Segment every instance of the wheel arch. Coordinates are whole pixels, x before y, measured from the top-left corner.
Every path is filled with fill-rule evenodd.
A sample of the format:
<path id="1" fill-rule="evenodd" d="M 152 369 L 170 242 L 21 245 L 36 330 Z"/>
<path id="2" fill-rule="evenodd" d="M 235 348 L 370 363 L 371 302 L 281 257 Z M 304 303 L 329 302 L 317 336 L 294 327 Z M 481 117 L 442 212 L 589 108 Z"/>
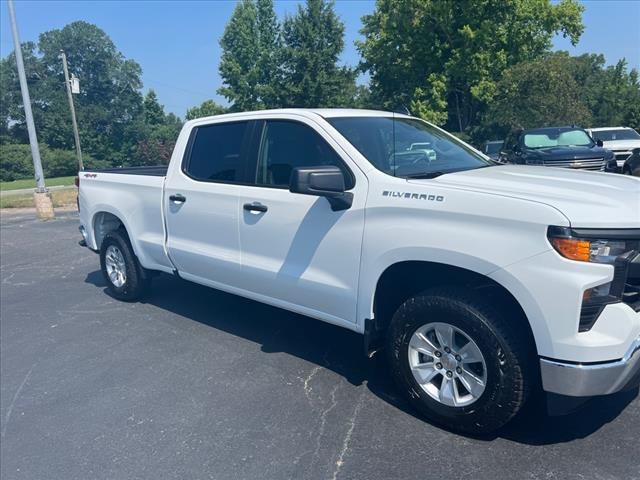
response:
<path id="1" fill-rule="evenodd" d="M 364 321 L 365 352 L 370 355 L 380 348 L 393 314 L 402 303 L 410 297 L 428 288 L 448 286 L 463 287 L 480 291 L 489 298 L 504 305 L 511 317 L 522 325 L 524 331 L 537 351 L 536 341 L 528 315 L 517 297 L 504 285 L 489 277 L 487 272 L 480 272 L 458 266 L 423 260 L 402 260 L 387 266 L 377 279 L 371 302 L 372 317 Z"/>
<path id="2" fill-rule="evenodd" d="M 91 224 L 96 250 L 100 250 L 104 238 L 111 232 L 122 228 L 130 239 L 129 231 L 119 212 L 115 212 L 110 209 L 100 209 L 93 215 Z M 132 245 L 135 253 L 135 246 L 132 241 Z"/>

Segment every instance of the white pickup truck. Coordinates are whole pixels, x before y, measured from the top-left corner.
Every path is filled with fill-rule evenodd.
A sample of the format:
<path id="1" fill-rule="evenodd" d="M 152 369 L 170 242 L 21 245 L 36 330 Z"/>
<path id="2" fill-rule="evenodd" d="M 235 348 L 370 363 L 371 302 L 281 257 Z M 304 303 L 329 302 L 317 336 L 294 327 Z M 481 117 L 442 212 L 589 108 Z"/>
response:
<path id="1" fill-rule="evenodd" d="M 464 432 L 488 432 L 508 423 L 537 389 L 575 398 L 604 395 L 636 387 L 640 381 L 640 179 L 607 174 L 528 166 L 496 165 L 484 155 L 440 129 L 418 119 L 389 112 L 335 109 L 291 109 L 221 115 L 187 122 L 178 139 L 169 166 L 79 172 L 80 242 L 100 254 L 101 267 L 112 295 L 127 302 L 140 297 L 155 271 L 166 273 L 322 320 L 363 334 L 366 353 L 386 350 L 394 377 L 410 401 L 427 419 Z"/>

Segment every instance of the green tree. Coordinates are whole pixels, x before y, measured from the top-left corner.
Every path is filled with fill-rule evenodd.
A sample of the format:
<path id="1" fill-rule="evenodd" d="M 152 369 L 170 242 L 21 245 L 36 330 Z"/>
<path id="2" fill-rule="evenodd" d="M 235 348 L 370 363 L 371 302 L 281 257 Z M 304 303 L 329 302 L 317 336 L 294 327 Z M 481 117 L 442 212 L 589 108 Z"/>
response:
<path id="1" fill-rule="evenodd" d="M 229 100 L 233 110 L 253 110 L 277 106 L 278 98 L 278 69 L 280 54 L 280 43 L 279 28 L 271 0 L 241 0 L 237 5 L 226 27 L 220 42 L 223 51 L 219 69 L 224 85 L 217 91 Z"/>
<path id="2" fill-rule="evenodd" d="M 150 89 L 148 93 L 145 96 L 143 106 L 145 124 L 150 125 L 159 125 L 165 123 L 165 115 L 164 108 L 158 101 L 157 95 L 153 89 Z"/>
<path id="3" fill-rule="evenodd" d="M 575 124 L 594 127 L 623 125 L 640 128 L 640 86 L 637 69 L 628 70 L 625 59 L 612 66 L 605 66 L 605 59 L 603 55 L 587 54 L 573 57 L 567 52 L 554 52 L 532 61 L 520 63 L 505 70 L 502 78 L 497 84 L 497 92 L 490 108 L 485 112 L 482 127 L 472 132 L 475 138 L 480 141 L 489 135 L 498 135 L 510 128 L 542 125 Z"/>
<path id="4" fill-rule="evenodd" d="M 27 143 L 28 139 L 24 115 L 24 111 L 17 72 L 15 53 L 13 52 L 0 61 L 0 116 L 2 123 L 0 131 L 0 143 Z M 42 66 L 37 56 L 37 45 L 32 42 L 22 43 L 22 50 L 26 74 L 32 100 L 42 97 L 43 84 L 42 80 L 43 76 Z M 35 109 L 34 114 L 37 126 L 41 123 L 41 109 Z"/>
<path id="5" fill-rule="evenodd" d="M 188 109 L 186 113 L 186 119 L 190 120 L 198 118 L 223 114 L 227 112 L 226 108 L 218 104 L 212 100 L 207 100 L 198 106 Z"/>
<path id="6" fill-rule="evenodd" d="M 283 26 L 283 67 L 282 102 L 284 106 L 307 107 L 338 107 L 353 103 L 353 97 L 356 92 L 355 81 L 355 70 L 337 64 L 344 45 L 344 26 L 335 13 L 333 2 L 324 0 L 308 0 L 304 6 L 299 6 L 296 15 L 285 19 Z"/>
<path id="7" fill-rule="evenodd" d="M 107 159 L 115 164 L 125 164 L 135 144 L 135 130 L 130 126 L 141 115 L 143 108 L 141 89 L 141 68 L 136 62 L 124 58 L 104 31 L 88 22 L 76 21 L 64 27 L 41 34 L 37 44 L 24 44 L 23 49 L 34 113 L 39 139 L 50 147 L 68 150 L 74 148 L 69 108 L 66 96 L 60 52 L 63 48 L 67 55 L 70 73 L 80 78 L 81 93 L 74 96 L 83 151 L 99 160 Z M 15 57 L 12 53 L 7 59 L 3 60 L 2 70 L 8 69 L 8 74 L 1 74 L 3 104 L 6 98 L 9 106 L 2 108 L 3 121 L 10 126 L 8 130 L 14 141 L 26 143 L 27 137 L 18 79 L 15 70 Z"/>
<path id="8" fill-rule="evenodd" d="M 273 5 L 273 0 L 257 0 L 256 28 L 258 35 L 258 44 L 259 48 L 257 62 L 257 74 L 258 80 L 256 92 L 262 104 L 266 108 L 274 108 L 279 106 L 279 84 L 280 66 L 282 46 L 280 31 L 280 26 L 277 20 Z"/>
<path id="9" fill-rule="evenodd" d="M 31 162 L 31 153 L 29 144 L 4 144 L 0 146 L 0 181 L 11 181 L 22 178 L 33 177 L 33 166 Z"/>
<path id="10" fill-rule="evenodd" d="M 486 115 L 488 123 L 497 125 L 504 131 L 515 127 L 528 128 L 540 126 L 552 126 L 572 124 L 587 126 L 591 123 L 592 115 L 587 103 L 587 99 L 575 78 L 571 62 L 561 55 L 552 55 L 513 66 L 503 72 L 503 78 L 497 84 L 497 92 L 491 107 Z"/>
<path id="11" fill-rule="evenodd" d="M 500 0 L 377 0 L 375 12 L 363 18 L 363 34 L 365 39 L 357 44 L 363 58 L 361 68 L 370 73 L 373 98 L 387 107 L 407 99 L 420 115 L 446 124 L 449 128 L 461 131 L 477 123 L 482 113 L 498 92 L 496 84 L 504 70 L 513 65 L 538 58 L 550 50 L 553 35 L 559 33 L 576 43 L 583 31 L 581 16 L 583 8 L 576 0 L 561 0 L 555 4 L 548 0 L 514 0 L 507 2 Z"/>
<path id="12" fill-rule="evenodd" d="M 144 98 L 143 117 L 131 127 L 136 133 L 136 142 L 132 156 L 128 162 L 134 165 L 150 165 L 167 164 L 171 157 L 180 130 L 182 126 L 182 121 L 172 113 L 165 113 L 164 106 L 159 103 L 156 93 L 151 89 Z"/>
<path id="13" fill-rule="evenodd" d="M 128 163 L 135 165 L 151 165 L 168 164 L 172 154 L 182 124 L 178 121 L 171 123 L 165 123 L 146 127 L 139 130 L 136 143 L 133 154 Z"/>
<path id="14" fill-rule="evenodd" d="M 61 49 L 65 49 L 70 71 L 80 78 L 81 93 L 75 97 L 75 101 L 81 140 L 84 149 L 99 159 L 106 159 L 111 156 L 120 163 L 125 162 L 129 153 L 128 146 L 132 144 L 130 124 L 142 111 L 141 78 L 141 68 L 135 61 L 125 59 L 105 32 L 96 26 L 79 20 L 70 24 L 59 30 L 53 30 L 40 35 L 38 46 L 47 74 L 44 78 L 54 116 L 41 128 L 44 142 L 53 147 L 68 148 L 72 146 L 68 108 L 63 87 L 64 79 L 59 53 Z M 66 110 L 66 115 L 59 110 Z"/>
<path id="15" fill-rule="evenodd" d="M 593 124 L 597 126 L 626 125 L 640 130 L 640 83 L 638 77 L 638 71 L 634 69 L 628 71 L 626 60 L 622 59 L 616 65 L 608 67 L 602 71 L 590 92 L 594 117 Z"/>
<path id="16" fill-rule="evenodd" d="M 4 144 L 0 146 L 0 181 L 10 181 L 25 178 L 33 178 L 34 174 L 30 146 L 27 144 Z M 46 178 L 73 175 L 77 173 L 77 163 L 75 151 L 48 148 L 46 144 L 41 144 L 39 146 L 44 173 Z M 106 162 L 100 162 L 88 155 L 84 155 L 83 159 L 87 168 L 101 168 L 109 166 Z"/>

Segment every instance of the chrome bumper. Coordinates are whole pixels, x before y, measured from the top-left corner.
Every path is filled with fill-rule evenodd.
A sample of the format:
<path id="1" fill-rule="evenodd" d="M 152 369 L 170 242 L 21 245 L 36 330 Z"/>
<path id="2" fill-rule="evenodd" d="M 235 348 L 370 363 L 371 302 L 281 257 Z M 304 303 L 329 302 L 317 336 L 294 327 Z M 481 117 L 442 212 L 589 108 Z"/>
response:
<path id="1" fill-rule="evenodd" d="M 633 388 L 640 385 L 640 336 L 633 343 L 623 358 L 616 361 L 594 364 L 576 364 L 547 359 L 540 359 L 542 384 L 545 391 L 562 395 L 578 397 L 586 397 L 611 394 L 619 391 Z"/>

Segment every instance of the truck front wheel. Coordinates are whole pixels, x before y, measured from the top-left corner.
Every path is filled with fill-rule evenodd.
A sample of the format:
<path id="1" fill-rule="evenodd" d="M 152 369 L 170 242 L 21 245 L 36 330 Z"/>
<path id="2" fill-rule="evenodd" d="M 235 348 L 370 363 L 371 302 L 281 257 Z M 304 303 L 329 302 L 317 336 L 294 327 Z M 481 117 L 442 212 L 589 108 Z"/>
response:
<path id="1" fill-rule="evenodd" d="M 388 333 L 388 350 L 392 372 L 409 401 L 429 420 L 453 430 L 470 433 L 489 433 L 505 425 L 523 407 L 532 388 L 535 360 L 526 336 L 518 329 L 519 323 L 512 318 L 505 318 L 487 302 L 480 297 L 460 289 L 430 289 L 409 299 L 395 312 Z"/>
<path id="2" fill-rule="evenodd" d="M 149 275 L 139 263 L 134 253 L 126 233 L 120 230 L 115 230 L 106 235 L 102 242 L 100 253 L 101 269 L 111 294 L 117 299 L 127 301 L 133 301 L 141 297 L 148 286 Z"/>

